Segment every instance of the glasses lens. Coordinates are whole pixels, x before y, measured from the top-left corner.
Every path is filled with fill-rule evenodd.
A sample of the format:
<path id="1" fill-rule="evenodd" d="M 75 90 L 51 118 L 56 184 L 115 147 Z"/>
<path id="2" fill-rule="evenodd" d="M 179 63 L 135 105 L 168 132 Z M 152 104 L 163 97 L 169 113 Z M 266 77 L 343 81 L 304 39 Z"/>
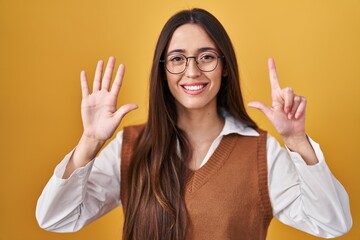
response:
<path id="1" fill-rule="evenodd" d="M 198 65 L 199 69 L 205 72 L 209 72 L 214 70 L 216 67 L 218 63 L 218 55 L 213 52 L 202 52 L 197 58 Z"/>
<path id="2" fill-rule="evenodd" d="M 186 67 L 186 61 L 187 61 L 185 56 L 181 54 L 171 54 L 173 55 L 169 55 L 166 60 L 166 67 L 168 71 L 175 74 L 180 73 L 184 71 Z"/>
<path id="3" fill-rule="evenodd" d="M 167 56 L 165 61 L 166 63 L 166 68 L 168 72 L 175 74 L 180 74 L 180 73 L 184 72 L 188 64 L 189 59 L 194 58 L 194 61 L 196 57 L 187 57 L 183 54 L 175 53 L 176 54 L 171 54 Z M 214 52 L 203 52 L 197 56 L 195 61 L 197 65 L 197 66 L 201 71 L 206 72 L 210 72 L 214 70 L 217 66 L 218 62 L 218 55 Z"/>

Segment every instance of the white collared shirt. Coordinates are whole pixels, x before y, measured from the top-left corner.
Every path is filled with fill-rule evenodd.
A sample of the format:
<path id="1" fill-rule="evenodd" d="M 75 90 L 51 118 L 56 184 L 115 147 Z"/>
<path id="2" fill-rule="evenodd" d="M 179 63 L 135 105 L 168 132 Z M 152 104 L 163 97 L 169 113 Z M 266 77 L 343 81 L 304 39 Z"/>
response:
<path id="1" fill-rule="evenodd" d="M 350 211 L 348 195 L 343 187 L 331 173 L 326 163 L 319 145 L 309 138 L 313 148 L 319 161 L 316 165 L 308 166 L 299 154 L 281 147 L 275 138 L 268 134 L 267 145 L 268 180 L 270 198 L 274 217 L 284 223 L 293 227 L 317 236 L 326 238 L 339 236 L 348 232 L 352 225 L 352 220 Z M 100 153 L 97 157 L 85 166 L 74 171 L 68 179 L 62 179 L 65 168 L 73 152 L 68 153 L 55 169 L 54 174 L 45 187 L 37 203 L 36 214 L 39 225 L 46 230 L 60 232 L 72 232 L 76 231 L 110 211 L 121 204 L 120 195 L 120 158 L 123 132 L 121 130 L 116 136 Z M 205 164 L 218 146 L 223 136 L 233 133 L 249 136 L 259 136 L 258 132 L 251 128 L 246 126 L 224 112 L 225 124 L 222 131 L 212 144 L 200 167 Z"/>

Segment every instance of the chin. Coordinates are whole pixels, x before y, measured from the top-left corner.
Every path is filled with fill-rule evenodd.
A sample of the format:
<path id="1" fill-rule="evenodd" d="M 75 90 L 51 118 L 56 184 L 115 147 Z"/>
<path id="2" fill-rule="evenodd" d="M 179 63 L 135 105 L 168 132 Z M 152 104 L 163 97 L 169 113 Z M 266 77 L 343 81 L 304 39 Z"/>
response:
<path id="1" fill-rule="evenodd" d="M 191 101 L 193 102 L 177 103 L 177 107 L 179 110 L 188 111 L 192 111 L 197 110 L 197 111 L 215 109 L 216 111 L 216 101 L 214 102 L 209 102 L 203 103 L 205 102 L 201 102 Z"/>

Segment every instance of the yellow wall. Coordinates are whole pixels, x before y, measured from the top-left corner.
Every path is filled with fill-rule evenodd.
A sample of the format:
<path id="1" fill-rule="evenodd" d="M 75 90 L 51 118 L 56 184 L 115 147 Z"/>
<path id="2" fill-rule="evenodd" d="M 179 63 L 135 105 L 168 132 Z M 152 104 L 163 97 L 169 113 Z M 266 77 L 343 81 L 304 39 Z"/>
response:
<path id="1" fill-rule="evenodd" d="M 350 196 L 354 225 L 350 233 L 340 239 L 360 239 L 360 167 L 359 146 L 360 126 L 360 0 L 308 0 L 298 1 L 276 0 L 232 0 L 182 0 L 153 1 L 89 0 L 0 0 L 0 146 L 1 150 L 0 167 L 0 240 L 47 239 L 94 239 L 111 240 L 120 239 L 122 222 L 121 209 L 116 210 L 77 233 L 69 234 L 48 233 L 38 228 L 34 215 L 36 201 L 56 165 L 76 143 L 81 133 L 79 72 L 85 68 L 91 77 L 98 58 L 106 59 L 111 55 L 115 55 L 119 61 L 127 64 L 127 72 L 119 103 L 137 102 L 141 108 L 127 117 L 122 124 L 138 123 L 145 120 L 146 107 L 147 83 L 153 50 L 160 29 L 169 16 L 181 9 L 197 6 L 205 8 L 218 17 L 228 30 L 237 51 L 246 101 L 258 99 L 268 101 L 270 97 L 266 63 L 267 56 L 275 56 L 282 86 L 290 86 L 308 98 L 308 111 L 307 132 L 320 143 L 327 157 L 327 161 L 333 172 L 346 188 Z M 273 221 L 267 239 L 318 239 Z M 274 132 L 264 116 L 254 110 L 249 111 L 262 127 Z"/>

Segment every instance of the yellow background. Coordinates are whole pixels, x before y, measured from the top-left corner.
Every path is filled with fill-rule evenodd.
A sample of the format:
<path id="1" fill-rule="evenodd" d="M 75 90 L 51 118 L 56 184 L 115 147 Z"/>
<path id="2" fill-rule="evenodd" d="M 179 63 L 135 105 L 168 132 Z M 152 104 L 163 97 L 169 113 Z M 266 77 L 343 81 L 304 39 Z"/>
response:
<path id="1" fill-rule="evenodd" d="M 81 134 L 80 106 L 81 94 L 79 82 L 80 70 L 85 69 L 91 77 L 98 59 L 106 60 L 111 54 L 127 65 L 127 72 L 119 103 L 137 102 L 141 108 L 125 118 L 122 125 L 141 122 L 146 120 L 147 86 L 152 56 L 158 34 L 166 20 L 178 10 L 193 7 L 201 7 L 210 11 L 223 23 L 232 39 L 237 52 L 246 102 L 253 100 L 262 100 L 269 103 L 270 93 L 266 64 L 268 55 L 275 57 L 282 86 L 290 86 L 308 99 L 307 132 L 320 143 L 326 155 L 328 164 L 333 172 L 346 188 L 350 196 L 354 225 L 350 233 L 339 239 L 360 239 L 360 159 L 359 155 L 360 115 L 360 0 L 307 0 L 299 1 L 277 0 L 223 0 L 196 0 L 190 1 L 171 0 L 133 1 L 113 0 L 0 0 L 0 145 L 1 149 L 0 168 L 0 240 L 47 239 L 92 239 L 113 240 L 121 238 L 122 214 L 119 208 L 77 233 L 67 234 L 49 233 L 39 228 L 35 219 L 35 207 L 37 199 L 56 165 L 76 144 Z M 270 227 L 268 239 L 318 239 L 309 235 L 290 228 L 274 220 Z M 250 113 L 261 126 L 276 135 L 266 118 L 251 108 Z"/>

